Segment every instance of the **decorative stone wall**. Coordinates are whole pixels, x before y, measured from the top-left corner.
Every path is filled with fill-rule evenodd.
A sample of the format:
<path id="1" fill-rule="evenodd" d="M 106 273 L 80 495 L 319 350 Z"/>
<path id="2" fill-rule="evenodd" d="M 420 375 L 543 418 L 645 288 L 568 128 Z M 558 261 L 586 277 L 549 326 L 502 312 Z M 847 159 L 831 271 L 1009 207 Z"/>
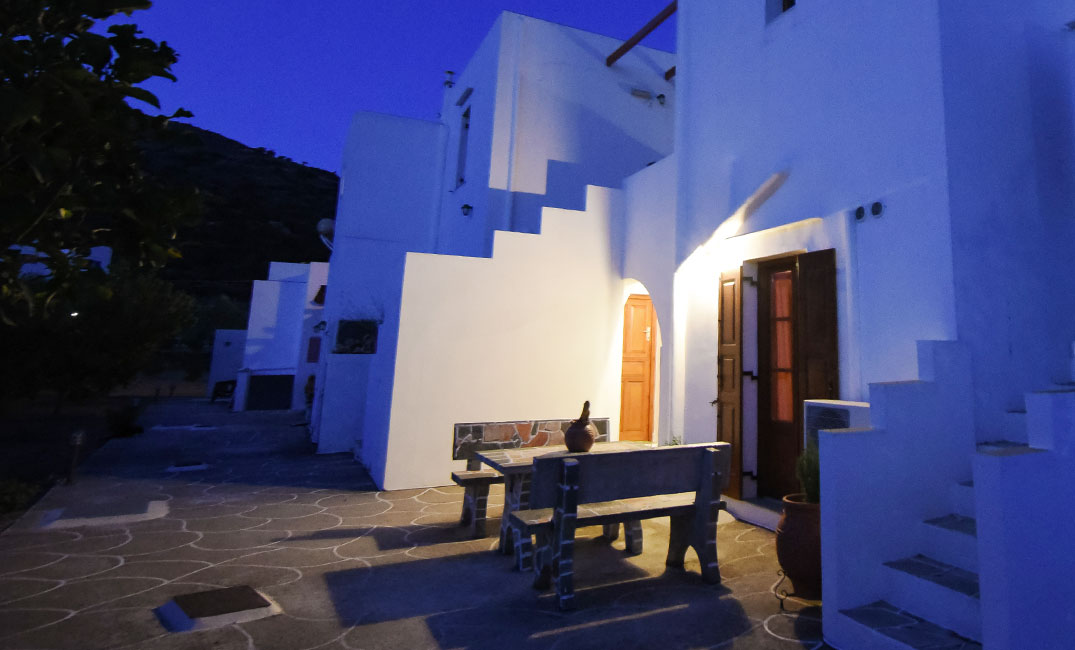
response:
<path id="1" fill-rule="evenodd" d="M 549 446 L 563 444 L 564 433 L 574 420 L 552 420 L 470 423 L 458 423 L 454 425 L 453 440 L 453 460 L 461 460 L 470 458 L 473 452 L 492 449 Z M 597 442 L 609 441 L 609 418 L 591 418 L 590 421 L 598 431 Z"/>

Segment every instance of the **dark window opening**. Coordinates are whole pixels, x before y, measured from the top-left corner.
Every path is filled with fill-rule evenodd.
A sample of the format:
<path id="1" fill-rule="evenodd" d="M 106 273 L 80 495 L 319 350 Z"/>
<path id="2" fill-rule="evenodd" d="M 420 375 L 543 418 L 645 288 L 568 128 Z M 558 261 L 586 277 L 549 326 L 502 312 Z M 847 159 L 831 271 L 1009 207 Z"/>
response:
<path id="1" fill-rule="evenodd" d="M 471 109 L 468 105 L 462 115 L 460 130 L 458 155 L 456 171 L 456 179 L 455 188 L 463 185 L 465 181 L 465 169 L 469 136 Z"/>
<path id="2" fill-rule="evenodd" d="M 308 363 L 315 363 L 319 360 L 321 344 L 321 337 L 315 336 L 309 339 L 307 354 L 307 358 L 306 359 Z"/>
<path id="3" fill-rule="evenodd" d="M 378 326 L 377 320 L 341 320 L 338 325 L 335 348 L 332 353 L 341 354 L 372 354 L 376 353 Z"/>

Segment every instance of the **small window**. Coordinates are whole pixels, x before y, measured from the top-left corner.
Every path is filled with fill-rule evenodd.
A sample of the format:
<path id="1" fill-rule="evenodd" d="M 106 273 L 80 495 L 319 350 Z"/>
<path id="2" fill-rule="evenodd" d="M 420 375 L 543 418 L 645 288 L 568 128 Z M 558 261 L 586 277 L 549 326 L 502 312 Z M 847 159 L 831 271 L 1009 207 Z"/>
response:
<path id="1" fill-rule="evenodd" d="M 460 127 L 459 146 L 456 173 L 456 178 L 455 187 L 463 186 L 465 180 L 467 151 L 468 145 L 471 113 L 471 109 L 468 105 L 463 112 Z"/>
<path id="2" fill-rule="evenodd" d="M 376 353 L 378 329 L 378 323 L 373 320 L 340 320 L 338 326 L 335 348 L 332 353 L 341 354 L 372 354 Z"/>
<path id="3" fill-rule="evenodd" d="M 766 0 L 766 23 L 771 22 L 795 6 L 796 0 Z"/>

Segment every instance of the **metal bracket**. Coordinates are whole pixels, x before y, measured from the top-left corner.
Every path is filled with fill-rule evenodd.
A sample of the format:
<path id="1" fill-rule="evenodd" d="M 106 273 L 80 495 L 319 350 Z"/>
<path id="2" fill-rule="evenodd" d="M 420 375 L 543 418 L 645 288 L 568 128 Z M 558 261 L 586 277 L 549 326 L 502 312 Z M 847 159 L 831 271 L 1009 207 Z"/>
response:
<path id="1" fill-rule="evenodd" d="M 741 280 L 745 283 L 755 287 L 758 285 L 757 279 L 752 276 L 743 275 Z"/>
<path id="2" fill-rule="evenodd" d="M 758 377 L 754 371 L 743 370 L 741 373 L 742 376 L 748 378 L 753 381 L 758 381 Z"/>

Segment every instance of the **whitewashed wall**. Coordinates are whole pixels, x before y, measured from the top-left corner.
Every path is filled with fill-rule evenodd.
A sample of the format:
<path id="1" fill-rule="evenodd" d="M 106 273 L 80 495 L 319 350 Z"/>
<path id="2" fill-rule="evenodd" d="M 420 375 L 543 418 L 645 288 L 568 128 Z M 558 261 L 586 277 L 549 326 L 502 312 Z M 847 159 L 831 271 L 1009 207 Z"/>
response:
<path id="1" fill-rule="evenodd" d="M 840 383 L 843 398 L 867 398 L 869 382 L 914 377 L 915 340 L 955 336 L 951 247 L 947 215 L 943 106 L 936 11 L 932 0 L 913 0 L 898 5 L 802 3 L 770 23 L 766 23 L 764 3 L 720 3 L 686 0 L 679 7 L 677 87 L 680 108 L 676 142 L 679 170 L 677 205 L 677 261 L 685 262 L 776 173 L 787 173 L 787 180 L 743 222 L 718 236 L 754 233 L 813 218 L 844 219 L 855 207 L 877 201 L 886 203 L 884 216 L 856 225 L 840 250 L 845 263 L 857 269 L 857 280 L 843 287 L 845 302 L 855 314 L 854 330 L 863 345 L 849 351 L 851 367 L 840 367 L 844 378 L 854 378 L 855 384 Z M 712 366 L 686 376 L 687 386 L 706 385 L 707 404 L 713 390 Z M 691 317 L 705 321 L 715 311 L 715 299 L 705 298 Z M 735 257 L 714 264 L 713 273 L 735 266 Z M 715 297 L 717 276 L 706 279 Z"/>
<path id="2" fill-rule="evenodd" d="M 673 278 L 675 270 L 676 158 L 674 154 L 624 179 L 624 217 L 620 224 L 614 221 L 612 235 L 615 249 L 623 251 L 621 276 L 639 281 L 650 295 L 662 334 L 657 389 L 657 420 L 654 428 L 660 441 L 669 442 L 673 436 L 682 436 L 682 428 L 673 427 L 673 413 L 681 403 L 673 398 L 673 368 L 682 366 L 683 355 L 676 356 L 673 313 Z M 682 388 L 682 376 L 675 384 Z"/>
<path id="3" fill-rule="evenodd" d="M 292 410 L 303 410 L 306 406 L 305 388 L 308 377 L 317 375 L 319 361 L 310 362 L 307 358 L 311 337 L 322 337 L 323 333 L 313 330 L 323 319 L 323 305 L 314 304 L 314 300 L 321 286 L 326 284 L 329 264 L 316 262 L 308 264 L 300 338 L 295 354 L 295 379 L 292 398 Z M 325 354 L 326 341 L 322 340 L 320 355 Z"/>
<path id="4" fill-rule="evenodd" d="M 1064 25 L 1075 17 L 1075 1 L 1016 3 L 986 0 L 967 11 L 956 3 L 939 2 L 945 93 L 945 118 L 948 149 L 959 337 L 972 349 L 976 387 L 976 421 L 981 439 L 995 438 L 1003 411 L 1022 407 L 1022 393 L 1047 386 L 1050 380 L 1066 375 L 1071 342 L 1075 336 L 1075 274 L 1057 271 L 1069 265 L 1075 242 L 1075 150 L 1073 146 L 1072 35 Z"/>
<path id="5" fill-rule="evenodd" d="M 383 466 L 394 369 L 400 293 L 406 252 L 430 250 L 435 242 L 447 132 L 442 124 L 371 113 L 358 113 L 353 120 L 342 166 L 333 255 L 330 261 L 324 317 L 328 325 L 323 343 L 324 385 L 315 398 L 314 412 L 319 412 L 317 436 L 320 452 L 327 453 L 356 449 L 356 440 L 363 440 L 359 457 L 368 466 Z M 377 351 L 366 360 L 333 360 L 337 324 L 341 319 L 352 320 L 370 319 L 380 322 Z"/>
<path id="6" fill-rule="evenodd" d="M 585 213 L 546 207 L 541 235 L 497 232 L 493 259 L 411 254 L 407 257 L 385 473 L 374 477 L 384 489 L 448 484 L 450 472 L 465 467 L 463 461 L 451 461 L 454 423 L 576 417 L 584 400 L 590 400 L 593 417 L 610 417 L 610 432 L 618 431 L 623 300 L 622 286 L 609 245 L 609 219 L 620 211 L 618 191 L 590 187 Z"/>
<path id="7" fill-rule="evenodd" d="M 541 206 L 583 209 L 586 184 L 617 187 L 626 176 L 672 152 L 675 103 L 674 86 L 663 80 L 663 72 L 674 64 L 674 55 L 638 46 L 609 69 L 603 60 L 621 44 L 618 40 L 515 14 L 505 12 L 445 97 L 441 114 L 451 134 L 445 174 L 445 192 L 437 252 L 489 256 L 494 230 L 538 232 Z M 472 107 L 465 185 L 455 188 L 460 119 L 467 106 Z M 652 93 L 649 100 L 631 95 L 632 88 Z M 461 214 L 463 203 L 475 207 L 470 217 Z M 664 105 L 655 98 L 663 93 Z"/>
<path id="8" fill-rule="evenodd" d="M 206 397 L 211 397 L 214 385 L 221 381 L 236 380 L 238 371 L 242 367 L 245 349 L 246 330 L 239 330 L 217 329 L 215 332 L 210 369 L 208 377 Z"/>

